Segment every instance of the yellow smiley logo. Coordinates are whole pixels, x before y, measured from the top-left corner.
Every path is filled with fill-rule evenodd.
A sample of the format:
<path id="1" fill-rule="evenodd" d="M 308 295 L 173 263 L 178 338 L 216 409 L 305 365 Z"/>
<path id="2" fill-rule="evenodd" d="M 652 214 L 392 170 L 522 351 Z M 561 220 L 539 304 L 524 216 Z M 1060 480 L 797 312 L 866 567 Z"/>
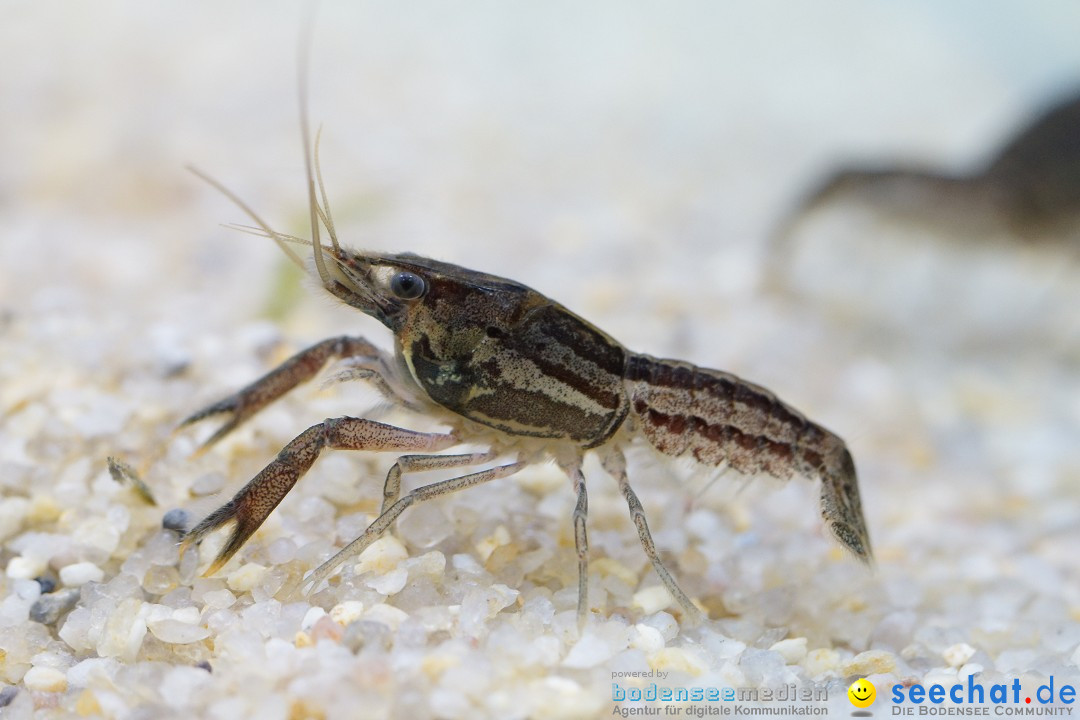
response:
<path id="1" fill-rule="evenodd" d="M 847 692 L 849 700 L 855 707 L 862 708 L 867 708 L 872 704 L 876 698 L 876 690 L 873 684 L 864 678 L 856 681 L 850 685 Z"/>

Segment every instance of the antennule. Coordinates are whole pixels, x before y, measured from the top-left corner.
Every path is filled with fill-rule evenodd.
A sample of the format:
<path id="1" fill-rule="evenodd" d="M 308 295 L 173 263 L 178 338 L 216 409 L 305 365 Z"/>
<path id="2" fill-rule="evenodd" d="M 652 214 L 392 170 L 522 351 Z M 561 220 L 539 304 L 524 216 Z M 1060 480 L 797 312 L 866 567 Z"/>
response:
<path id="1" fill-rule="evenodd" d="M 300 258 L 286 243 L 290 238 L 275 231 L 252 209 L 234 193 L 217 180 L 192 165 L 186 165 L 187 169 L 201 179 L 216 189 L 236 205 L 254 221 L 262 231 L 265 237 L 272 239 L 287 256 L 293 262 L 306 271 L 305 264 Z"/>
<path id="2" fill-rule="evenodd" d="M 340 248 L 323 179 L 321 171 L 320 156 L 319 158 L 322 130 L 321 124 L 316 133 L 314 148 L 314 166 L 319 190 L 322 202 L 322 211 L 320 214 L 331 240 L 333 247 L 336 252 L 340 252 Z"/>
<path id="3" fill-rule="evenodd" d="M 319 226 L 319 216 L 320 212 L 315 192 L 315 184 L 312 167 L 312 156 L 308 117 L 307 82 L 311 39 L 314 14 L 310 12 L 306 19 L 304 31 L 301 38 L 298 63 L 299 67 L 298 88 L 302 142 L 308 191 L 310 221 L 314 260 L 317 271 L 325 288 L 332 289 L 333 283 L 323 256 L 324 251 L 321 242 Z"/>

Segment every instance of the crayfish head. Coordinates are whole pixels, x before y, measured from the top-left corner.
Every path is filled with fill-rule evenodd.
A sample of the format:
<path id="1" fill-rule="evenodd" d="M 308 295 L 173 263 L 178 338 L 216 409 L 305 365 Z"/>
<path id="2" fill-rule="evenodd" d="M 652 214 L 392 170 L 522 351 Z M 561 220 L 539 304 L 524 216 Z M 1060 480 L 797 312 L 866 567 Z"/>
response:
<path id="1" fill-rule="evenodd" d="M 508 332 L 530 308 L 549 301 L 538 293 L 514 281 L 409 253 L 393 254 L 368 253 L 344 249 L 325 248 L 324 253 L 328 256 L 326 289 L 346 303 L 376 318 L 402 339 L 415 340 L 425 338 L 449 357 L 467 350 L 485 337 L 497 337 Z"/>

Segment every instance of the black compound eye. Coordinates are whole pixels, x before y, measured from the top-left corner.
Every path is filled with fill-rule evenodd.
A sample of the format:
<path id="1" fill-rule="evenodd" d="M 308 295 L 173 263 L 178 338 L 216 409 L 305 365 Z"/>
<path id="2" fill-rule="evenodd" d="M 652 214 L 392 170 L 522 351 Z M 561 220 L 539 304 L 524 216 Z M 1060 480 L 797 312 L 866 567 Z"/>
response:
<path id="1" fill-rule="evenodd" d="M 398 298 L 409 300 L 418 298 L 424 294 L 427 288 L 426 282 L 419 276 L 414 273 L 403 271 L 393 276 L 390 282 L 390 289 Z"/>

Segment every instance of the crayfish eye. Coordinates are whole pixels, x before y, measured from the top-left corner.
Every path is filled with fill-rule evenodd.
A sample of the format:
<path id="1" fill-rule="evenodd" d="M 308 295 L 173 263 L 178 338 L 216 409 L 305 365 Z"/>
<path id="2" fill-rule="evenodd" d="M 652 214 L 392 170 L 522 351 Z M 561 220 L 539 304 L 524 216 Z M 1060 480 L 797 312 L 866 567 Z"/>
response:
<path id="1" fill-rule="evenodd" d="M 410 300 L 421 297 L 426 291 L 427 285 L 423 278 L 414 273 L 406 271 L 402 271 L 394 275 L 390 281 L 390 289 L 399 299 Z"/>

